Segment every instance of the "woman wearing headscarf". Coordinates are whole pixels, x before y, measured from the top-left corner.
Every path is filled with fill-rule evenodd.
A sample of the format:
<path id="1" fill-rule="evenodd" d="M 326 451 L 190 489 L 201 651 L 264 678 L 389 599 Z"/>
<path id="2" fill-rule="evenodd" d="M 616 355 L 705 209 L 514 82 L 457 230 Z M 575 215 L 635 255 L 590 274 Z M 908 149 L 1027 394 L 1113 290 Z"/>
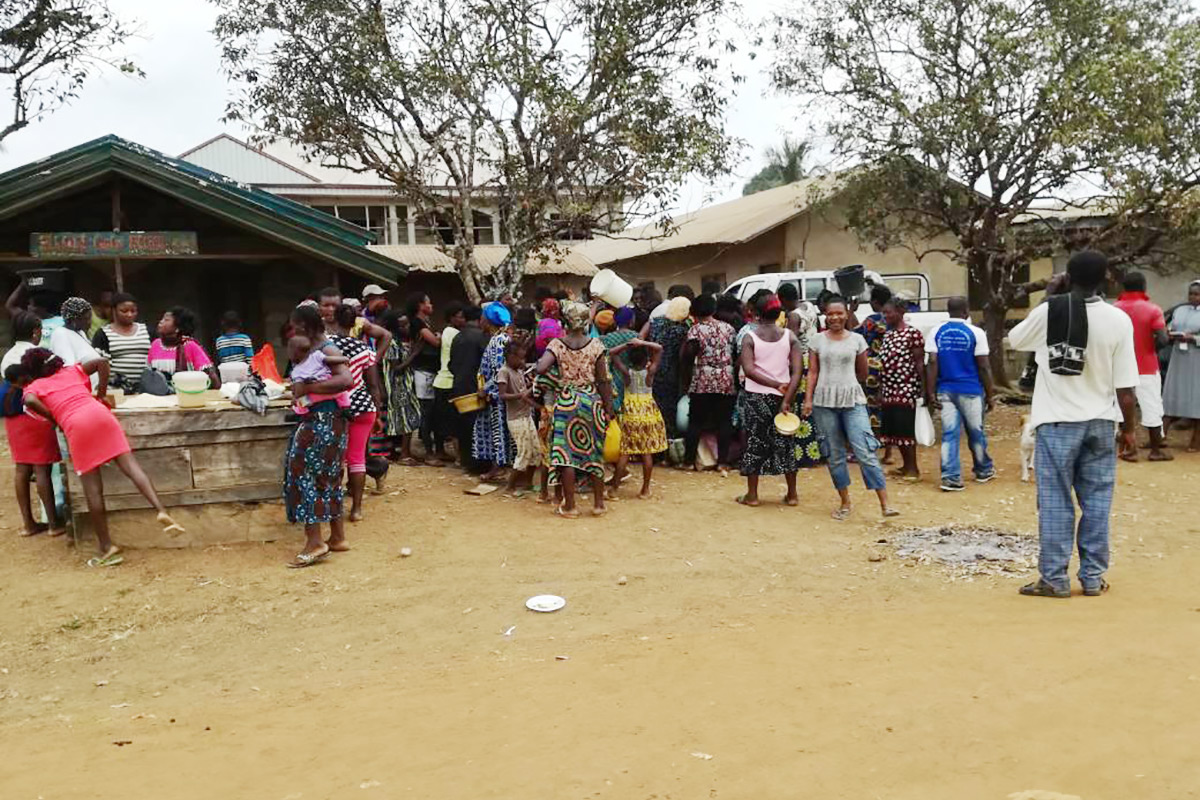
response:
<path id="1" fill-rule="evenodd" d="M 613 416 L 611 388 L 605 348 L 598 339 L 588 337 L 587 330 L 590 323 L 589 307 L 580 303 L 568 302 L 562 307 L 568 331 L 564 337 L 552 340 L 537 364 L 538 374 L 544 375 L 557 365 L 559 374 L 550 437 L 550 482 L 561 486 L 564 500 L 555 513 L 568 518 L 577 518 L 579 514 L 575 507 L 575 489 L 579 472 L 585 473 L 591 478 L 594 503 L 593 516 L 605 514 L 603 450 L 606 419 Z"/>
<path id="2" fill-rule="evenodd" d="M 511 314 L 505 306 L 497 301 L 484 306 L 482 324 L 485 333 L 491 337 L 484 351 L 480 365 L 479 374 L 483 381 L 482 390 L 488 406 L 476 416 L 473 435 L 472 454 L 477 462 L 490 462 L 490 467 L 482 477 L 484 481 L 494 480 L 507 466 L 512 464 L 515 453 L 515 445 L 508 431 L 505 404 L 500 398 L 496 378 L 506 362 L 505 351 L 511 339 L 508 329 L 512 321 Z"/>
<path id="3" fill-rule="evenodd" d="M 109 363 L 100 357 L 81 364 L 67 365 L 51 351 L 39 347 L 28 350 L 22 358 L 21 366 L 32 382 L 24 388 L 23 401 L 28 409 L 57 425 L 66 439 L 72 463 L 83 485 L 91 524 L 97 538 L 98 555 L 87 562 L 89 566 L 114 566 L 123 560 L 120 549 L 113 544 L 109 536 L 100 467 L 113 461 L 157 512 L 157 519 L 165 532 L 183 532 L 183 528 L 172 519 L 159 499 L 152 482 L 139 465 L 119 423 L 106 404 Z M 89 375 L 99 375 L 98 387 L 94 396 L 89 387 Z"/>
<path id="4" fill-rule="evenodd" d="M 1200 279 L 1189 284 L 1187 303 L 1176 308 L 1172 313 L 1168 331 L 1172 347 L 1163 393 L 1164 413 L 1168 423 L 1177 419 L 1190 419 L 1194 421 L 1193 432 L 1188 448 L 1189 453 L 1200 450 L 1200 348 Z"/>
<path id="5" fill-rule="evenodd" d="M 545 351 L 546 347 L 551 340 L 564 336 L 564 330 L 559 318 L 561 314 L 559 302 L 553 298 L 548 298 L 543 301 L 541 311 L 542 317 L 538 324 L 535 340 L 536 353 L 539 358 Z"/>
<path id="6" fill-rule="evenodd" d="M 612 351 L 636 338 L 637 332 L 633 329 L 636 321 L 636 314 L 633 307 L 627 306 L 613 312 L 603 311 L 596 315 L 596 323 L 601 332 L 600 340 L 612 358 Z M 614 411 L 619 415 L 623 409 L 624 389 L 624 380 L 620 370 L 613 369 L 610 360 L 610 376 L 612 383 L 612 390 Z M 629 368 L 629 356 L 627 351 L 623 351 L 614 357 L 620 359 Z M 611 313 L 611 320 L 607 315 Z"/>
<path id="7" fill-rule="evenodd" d="M 659 370 L 654 378 L 653 395 L 666 424 L 668 439 L 676 439 L 682 436 L 676 425 L 677 409 L 681 392 L 679 374 L 680 352 L 687 335 L 691 302 L 687 297 L 677 296 L 666 302 L 666 311 L 662 316 L 650 318 L 648 340 L 659 344 L 663 348 Z"/>

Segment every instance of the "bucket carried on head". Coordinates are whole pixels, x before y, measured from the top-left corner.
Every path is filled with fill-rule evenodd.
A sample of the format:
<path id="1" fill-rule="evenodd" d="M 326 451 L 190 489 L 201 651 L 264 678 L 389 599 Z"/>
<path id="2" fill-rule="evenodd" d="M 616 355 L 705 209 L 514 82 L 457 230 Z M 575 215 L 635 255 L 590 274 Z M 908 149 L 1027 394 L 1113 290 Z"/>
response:
<path id="1" fill-rule="evenodd" d="M 834 277 L 841 295 L 848 299 L 860 297 L 866 289 L 864 270 L 864 265 L 858 264 L 839 268 L 834 273 Z"/>
<path id="2" fill-rule="evenodd" d="M 598 297 L 611 306 L 618 308 L 628 305 L 632 297 L 633 287 L 609 269 L 601 269 L 593 278 L 590 285 L 590 292 L 594 297 Z"/>

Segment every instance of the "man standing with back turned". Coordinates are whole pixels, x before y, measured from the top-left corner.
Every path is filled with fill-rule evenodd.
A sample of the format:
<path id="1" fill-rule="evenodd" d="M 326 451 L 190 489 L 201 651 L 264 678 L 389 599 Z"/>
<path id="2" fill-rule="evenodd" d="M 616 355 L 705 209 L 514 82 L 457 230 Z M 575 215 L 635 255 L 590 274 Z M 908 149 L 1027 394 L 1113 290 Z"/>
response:
<path id="1" fill-rule="evenodd" d="M 970 323 L 968 315 L 968 300 L 964 297 L 951 297 L 946 304 L 951 319 L 935 327 L 926 339 L 925 351 L 929 357 L 927 372 L 928 385 L 935 388 L 936 394 L 932 406 L 940 410 L 943 429 L 941 451 L 941 489 L 946 492 L 963 491 L 959 452 L 961 431 L 965 426 L 976 482 L 985 483 L 995 478 L 995 468 L 987 449 L 987 439 L 984 430 L 984 413 L 993 409 L 993 388 L 988 360 L 990 351 L 985 332 Z"/>
<path id="2" fill-rule="evenodd" d="M 1103 302 L 1099 294 L 1107 278 L 1108 260 L 1099 252 L 1083 251 L 1071 257 L 1067 269 L 1070 291 L 1060 294 L 1062 281 L 1057 275 L 1046 290 L 1051 296 L 1008 334 L 1012 348 L 1035 352 L 1038 370 L 1031 415 L 1037 438 L 1035 463 L 1039 516 L 1039 579 L 1019 589 L 1024 596 L 1070 598 L 1069 561 L 1076 538 L 1080 559 L 1078 576 L 1086 596 L 1098 596 L 1110 588 L 1104 578 L 1109 562 L 1109 520 L 1116 473 L 1115 423 L 1122 422 L 1121 444 L 1123 453 L 1135 448 L 1135 389 L 1140 383 L 1130 318 L 1124 312 Z M 1081 511 L 1076 537 L 1074 492 Z"/>

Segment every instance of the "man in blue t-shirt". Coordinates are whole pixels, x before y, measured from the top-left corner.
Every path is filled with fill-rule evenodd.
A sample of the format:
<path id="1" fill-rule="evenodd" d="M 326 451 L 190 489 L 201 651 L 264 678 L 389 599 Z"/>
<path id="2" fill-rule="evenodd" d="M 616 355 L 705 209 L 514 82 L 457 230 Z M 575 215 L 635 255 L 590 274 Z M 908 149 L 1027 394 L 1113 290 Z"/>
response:
<path id="1" fill-rule="evenodd" d="M 995 477 L 995 468 L 987 449 L 987 441 L 984 429 L 984 412 L 993 409 L 993 388 L 988 360 L 989 346 L 984 331 L 969 322 L 967 298 L 962 297 L 949 298 L 947 308 L 951 319 L 935 327 L 926 338 L 928 385 L 936 387 L 936 398 L 932 408 L 940 409 L 943 428 L 941 451 L 941 489 L 946 492 L 964 490 L 959 459 L 960 433 L 965 426 L 977 483 L 986 483 Z"/>

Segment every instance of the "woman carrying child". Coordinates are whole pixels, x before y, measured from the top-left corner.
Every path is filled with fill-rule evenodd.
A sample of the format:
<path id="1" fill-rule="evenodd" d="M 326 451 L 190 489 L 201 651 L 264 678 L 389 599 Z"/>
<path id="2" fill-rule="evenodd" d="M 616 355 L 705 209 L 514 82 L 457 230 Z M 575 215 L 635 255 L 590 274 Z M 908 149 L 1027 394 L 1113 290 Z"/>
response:
<path id="1" fill-rule="evenodd" d="M 348 550 L 345 540 L 342 475 L 348 437 L 348 420 L 334 397 L 351 389 L 353 382 L 346 358 L 327 338 L 319 310 L 312 306 L 300 306 L 292 312 L 291 321 L 297 336 L 306 337 L 312 352 L 321 352 L 331 375 L 326 379 L 311 383 L 300 380 L 293 384 L 292 391 L 298 402 L 307 397 L 322 398 L 307 407 L 291 437 L 286 453 L 283 496 L 289 523 L 305 525 L 305 547 L 288 565 L 294 568 L 308 567 L 326 558 L 331 552 Z M 322 541 L 321 524 L 329 524 L 330 540 Z"/>
<path id="2" fill-rule="evenodd" d="M 608 488 L 608 497 L 616 500 L 620 484 L 627 472 L 627 466 L 631 456 L 639 457 L 642 464 L 642 486 L 638 499 L 651 498 L 651 479 L 654 455 L 665 451 L 668 445 L 664 420 L 654 399 L 652 388 L 663 350 L 660 344 L 644 341 L 636 337 L 609 350 L 613 369 L 624 378 L 624 402 L 618 417 L 621 433 L 619 458 Z"/>

